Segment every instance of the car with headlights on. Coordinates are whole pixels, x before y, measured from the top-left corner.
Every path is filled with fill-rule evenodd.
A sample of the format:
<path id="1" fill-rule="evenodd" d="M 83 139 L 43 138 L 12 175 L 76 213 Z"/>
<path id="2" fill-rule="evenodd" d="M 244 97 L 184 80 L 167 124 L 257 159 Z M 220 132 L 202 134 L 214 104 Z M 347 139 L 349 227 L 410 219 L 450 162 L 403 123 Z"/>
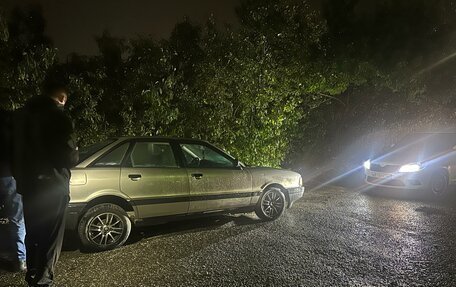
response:
<path id="1" fill-rule="evenodd" d="M 208 142 L 199 140 L 162 137 L 122 137 L 101 142 L 80 150 L 80 162 L 72 171 L 70 186 L 70 194 L 71 198 L 67 212 L 67 229 L 76 230 L 83 245 L 91 249 L 100 251 L 114 248 L 124 244 L 129 236 L 132 225 L 139 226 L 149 225 L 196 216 L 219 213 L 238 213 L 255 212 L 262 220 L 274 220 L 281 216 L 286 208 L 290 208 L 294 202 L 303 196 L 304 188 L 300 174 L 286 170 L 263 167 L 250 167 Z"/>
<path id="2" fill-rule="evenodd" d="M 456 133 L 416 133 L 407 136 L 398 143 L 392 146 L 381 155 L 375 158 L 369 159 L 364 162 L 365 179 L 367 184 L 384 187 L 419 190 L 426 190 L 431 192 L 435 195 L 440 195 L 444 193 L 448 190 L 448 186 L 456 182 Z"/>

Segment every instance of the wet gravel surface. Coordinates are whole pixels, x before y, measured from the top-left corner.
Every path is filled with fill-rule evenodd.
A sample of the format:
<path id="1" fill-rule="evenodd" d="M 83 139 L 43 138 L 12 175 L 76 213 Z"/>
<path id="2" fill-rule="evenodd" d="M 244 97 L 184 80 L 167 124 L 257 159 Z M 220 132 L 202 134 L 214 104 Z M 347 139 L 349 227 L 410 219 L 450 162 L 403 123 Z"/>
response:
<path id="1" fill-rule="evenodd" d="M 456 200 L 442 200 L 437 203 L 373 194 L 367 194 L 338 187 L 329 187 L 309 192 L 277 221 L 268 223 L 261 222 L 253 215 L 222 216 L 167 224 L 140 230 L 127 246 L 112 251 L 93 254 L 81 252 L 72 239 L 73 235 L 67 235 L 65 250 L 58 265 L 56 280 L 59 286 L 456 286 L 456 204 Z M 0 271 L 0 286 L 24 286 L 22 275 Z"/>

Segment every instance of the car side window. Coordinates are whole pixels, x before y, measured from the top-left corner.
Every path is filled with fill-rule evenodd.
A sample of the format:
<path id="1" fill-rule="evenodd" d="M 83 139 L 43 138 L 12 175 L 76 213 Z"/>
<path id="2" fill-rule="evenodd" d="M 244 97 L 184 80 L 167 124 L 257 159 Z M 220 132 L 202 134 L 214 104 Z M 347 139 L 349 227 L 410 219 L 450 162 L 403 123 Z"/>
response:
<path id="1" fill-rule="evenodd" d="M 234 162 L 229 158 L 225 155 L 214 149 L 208 146 L 199 144 L 181 144 L 180 146 L 182 150 L 187 167 L 200 168 L 234 168 Z"/>
<path id="2" fill-rule="evenodd" d="M 130 155 L 129 160 L 131 167 L 140 168 L 148 168 L 152 167 L 171 168 L 178 167 L 172 148 L 170 144 L 165 142 L 137 142 L 134 147 Z"/>
<path id="3" fill-rule="evenodd" d="M 111 167 L 120 166 L 129 146 L 129 143 L 125 143 L 104 155 L 95 162 L 94 166 L 97 167 Z"/>

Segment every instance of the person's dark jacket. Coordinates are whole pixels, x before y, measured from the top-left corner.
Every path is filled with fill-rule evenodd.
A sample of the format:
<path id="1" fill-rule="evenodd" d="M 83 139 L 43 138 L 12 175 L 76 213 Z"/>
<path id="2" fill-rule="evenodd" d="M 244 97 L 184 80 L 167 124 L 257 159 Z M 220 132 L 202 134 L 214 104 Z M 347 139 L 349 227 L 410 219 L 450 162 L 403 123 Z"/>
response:
<path id="1" fill-rule="evenodd" d="M 50 97 L 38 96 L 33 98 L 22 108 L 14 112 L 13 119 L 13 157 L 12 162 L 13 174 L 17 182 L 17 191 L 24 195 L 31 193 L 45 192 L 43 189 L 56 189 L 63 192 L 69 192 L 70 167 L 71 168 L 78 163 L 78 153 L 74 131 L 72 122 Z"/>
<path id="2" fill-rule="evenodd" d="M 11 161 L 11 124 L 10 126 L 11 118 L 11 112 L 1 109 L 0 110 L 0 177 L 6 177 L 11 176 L 11 167 L 10 169 Z"/>

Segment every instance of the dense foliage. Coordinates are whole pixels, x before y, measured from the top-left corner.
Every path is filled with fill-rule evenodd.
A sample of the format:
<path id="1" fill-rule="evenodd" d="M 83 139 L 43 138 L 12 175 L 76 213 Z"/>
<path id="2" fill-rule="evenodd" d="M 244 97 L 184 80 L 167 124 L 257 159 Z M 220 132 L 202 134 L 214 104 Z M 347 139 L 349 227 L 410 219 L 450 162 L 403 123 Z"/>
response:
<path id="1" fill-rule="evenodd" d="M 304 0 L 243 0 L 237 9 L 239 26 L 220 29 L 212 18 L 200 27 L 186 20 L 176 25 L 169 39 L 160 41 L 149 38 L 119 39 L 106 32 L 96 38 L 100 53 L 95 56 L 70 55 L 64 65 L 71 79 L 71 99 L 68 109 L 75 121 L 81 144 L 88 144 L 106 137 L 121 135 L 165 135 L 202 138 L 214 142 L 248 163 L 277 166 L 283 163 L 296 164 L 305 155 L 326 153 L 332 139 L 354 121 L 362 120 L 372 112 L 373 102 L 378 105 L 377 115 L 392 109 L 384 103 L 385 99 L 402 107 L 434 102 L 454 104 L 454 93 L 451 88 L 452 70 L 445 70 L 446 79 L 430 77 L 427 69 L 433 62 L 451 53 L 456 22 L 454 2 L 450 0 L 428 1 L 390 1 L 331 0 L 308 2 Z M 6 19 L 3 13 L 0 18 L 0 107 L 11 109 L 19 107 L 30 97 L 40 92 L 40 85 L 48 69 L 57 62 L 56 51 L 44 33 L 45 24 L 38 6 L 25 9 L 16 9 Z M 431 87 L 440 87 L 439 98 L 429 96 Z M 404 108 L 397 110 L 396 117 L 404 114 Z"/>

